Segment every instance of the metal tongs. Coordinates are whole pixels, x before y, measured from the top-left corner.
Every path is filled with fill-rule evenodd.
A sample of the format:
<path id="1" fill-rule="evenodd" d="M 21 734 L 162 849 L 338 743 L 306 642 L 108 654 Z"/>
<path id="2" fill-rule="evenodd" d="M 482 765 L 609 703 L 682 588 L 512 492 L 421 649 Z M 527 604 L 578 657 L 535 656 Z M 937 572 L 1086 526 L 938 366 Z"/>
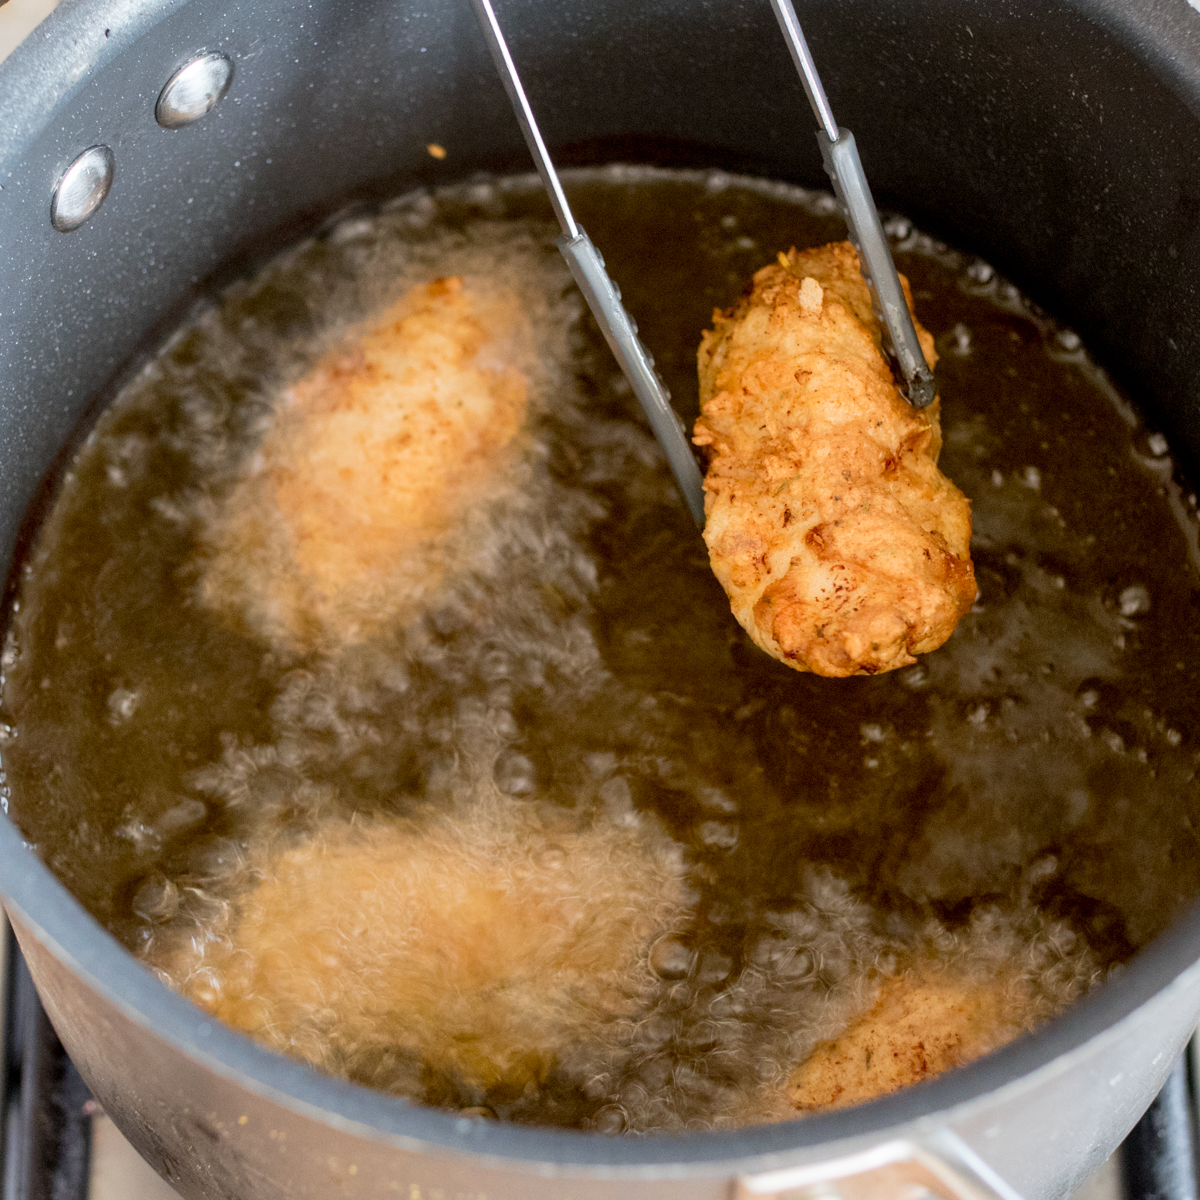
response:
<path id="1" fill-rule="evenodd" d="M 690 447 L 684 425 L 672 407 L 668 391 L 654 368 L 653 358 L 637 336 L 637 326 L 621 302 L 620 290 L 606 272 L 603 257 L 575 220 L 555 168 L 544 143 L 490 0 L 472 0 L 479 23 L 562 231 L 556 243 L 616 359 L 641 404 L 654 433 L 666 453 L 674 478 L 693 518 L 702 529 L 705 520 L 702 476 Z M 905 379 L 907 399 L 918 409 L 931 403 L 937 391 L 933 376 L 925 361 L 851 132 L 837 126 L 790 0 L 770 0 L 822 129 L 817 134 L 826 168 L 843 211 L 889 345 Z"/>
<path id="2" fill-rule="evenodd" d="M 871 293 L 874 308 L 886 334 L 887 347 L 903 375 L 905 398 L 918 410 L 934 402 L 937 382 L 925 359 L 890 250 L 865 175 L 852 132 L 837 125 L 791 0 L 770 0 L 819 126 L 817 137 L 825 167 L 849 229 L 850 238 L 859 255 L 862 272 Z"/>
<path id="3" fill-rule="evenodd" d="M 676 483 L 696 524 L 702 528 L 705 520 L 702 476 L 690 447 L 683 424 L 671 405 L 668 391 L 655 370 L 653 358 L 637 336 L 637 326 L 621 302 L 619 289 L 606 272 L 603 258 L 573 216 L 559 178 L 545 146 L 490 1 L 472 0 L 488 45 L 563 233 L 556 243 L 616 359 L 641 404 L 654 433 L 665 452 Z"/>

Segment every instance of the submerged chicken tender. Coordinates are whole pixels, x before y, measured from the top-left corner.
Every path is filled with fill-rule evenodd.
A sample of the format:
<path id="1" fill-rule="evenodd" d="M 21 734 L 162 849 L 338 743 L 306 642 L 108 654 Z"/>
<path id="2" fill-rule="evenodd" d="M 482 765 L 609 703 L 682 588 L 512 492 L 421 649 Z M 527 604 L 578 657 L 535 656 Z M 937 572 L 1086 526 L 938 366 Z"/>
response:
<path id="1" fill-rule="evenodd" d="M 875 968 L 883 964 L 864 1005 L 836 1036 L 814 1048 L 791 1074 L 785 1093 L 789 1115 L 813 1113 L 858 1104 L 937 1076 L 983 1056 L 1034 1029 L 1084 995 L 1102 976 L 1089 945 L 1063 922 L 1049 918 L 1027 900 L 1015 908 L 978 907 L 966 925 L 952 931 L 935 920 L 928 923 L 918 945 L 895 946 L 896 957 L 888 967 L 886 954 L 875 959 Z"/>
<path id="2" fill-rule="evenodd" d="M 1010 997 L 1010 982 L 958 976 L 929 964 L 921 971 L 885 982 L 873 1007 L 834 1042 L 823 1045 L 793 1074 L 789 1085 L 791 1106 L 805 1113 L 852 1106 L 936 1076 L 982 1056 L 1025 1032 L 1019 1018 L 1023 1006 Z"/>
<path id="3" fill-rule="evenodd" d="M 901 397 L 881 349 L 881 334 L 853 246 L 839 243 L 787 255 L 756 273 L 751 290 L 730 311 L 714 313 L 714 329 L 705 333 L 698 353 L 701 409 L 693 441 L 708 448 L 705 537 L 713 570 L 728 594 L 736 617 L 761 649 L 797 669 L 834 677 L 876 673 L 904 666 L 944 643 L 977 596 L 969 554 L 970 502 L 936 467 L 941 435 L 936 406 L 918 413 Z M 927 360 L 935 361 L 932 337 L 917 326 Z"/>
<path id="4" fill-rule="evenodd" d="M 456 276 L 410 289 L 372 328 L 330 353 L 282 396 L 258 454 L 209 527 L 200 588 L 203 600 L 276 644 L 295 649 L 358 641 L 410 609 L 443 576 L 464 509 L 492 486 L 504 451 L 522 425 L 527 396 L 528 333 L 515 299 L 467 286 Z"/>
<path id="5" fill-rule="evenodd" d="M 251 870 L 259 880 L 204 937 L 187 934 L 150 958 L 184 994 L 218 1017 L 277 1050 L 358 1082 L 435 1103 L 476 1104 L 513 1101 L 580 1055 L 596 1057 L 646 1001 L 653 979 L 647 963 L 651 941 L 678 925 L 686 909 L 682 860 L 672 842 L 651 830 L 600 825 L 548 833 L 528 808 L 498 799 L 424 825 L 409 821 L 325 822 L 313 837 L 273 854 L 258 853 Z"/>

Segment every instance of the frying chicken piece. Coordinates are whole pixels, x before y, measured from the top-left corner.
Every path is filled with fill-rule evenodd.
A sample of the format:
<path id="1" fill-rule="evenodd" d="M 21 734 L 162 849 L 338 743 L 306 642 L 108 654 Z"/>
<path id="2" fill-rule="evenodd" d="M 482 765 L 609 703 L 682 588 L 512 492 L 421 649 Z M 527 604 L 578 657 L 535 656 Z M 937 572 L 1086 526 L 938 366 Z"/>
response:
<path id="1" fill-rule="evenodd" d="M 176 987 L 208 1011 L 277 1050 L 358 1082 L 433 1103 L 466 1105 L 515 1101 L 566 1062 L 590 1055 L 590 1074 L 606 1066 L 605 1047 L 618 1039 L 655 984 L 647 963 L 652 941 L 677 927 L 686 911 L 682 860 L 672 842 L 652 829 L 598 825 L 555 832 L 545 830 L 528 807 L 501 801 L 423 826 L 404 821 L 327 822 L 310 839 L 274 854 L 258 853 L 248 867 L 259 882 L 200 935 L 193 926 L 149 959 Z"/>
<path id="2" fill-rule="evenodd" d="M 941 440 L 936 404 L 918 413 L 901 397 L 881 350 L 881 332 L 851 244 L 837 243 L 802 252 L 791 251 L 755 274 L 751 290 L 730 311 L 714 313 L 714 329 L 704 334 L 698 357 L 701 407 L 693 441 L 708 448 L 705 537 L 713 570 L 728 594 L 736 617 L 760 648 L 795 669 L 836 677 L 891 671 L 942 645 L 976 598 L 976 587 L 969 555 L 970 503 L 936 466 Z M 917 325 L 926 358 L 935 361 L 932 337 Z"/>
<path id="3" fill-rule="evenodd" d="M 495 485 L 504 450 L 522 425 L 526 405 L 529 335 L 515 299 L 466 287 L 461 278 L 451 276 L 411 289 L 371 329 L 330 353 L 283 395 L 258 453 L 208 529 L 200 589 L 203 600 L 278 646 L 303 650 L 319 644 L 357 642 L 412 607 L 419 596 L 443 577 L 463 510 Z"/>
<path id="4" fill-rule="evenodd" d="M 853 1106 L 936 1076 L 979 1057 L 1014 1039 L 1026 1029 L 1016 1017 L 1024 1007 L 1012 993 L 1011 980 L 956 976 L 931 964 L 917 972 L 884 982 L 874 1006 L 835 1041 L 819 1047 L 793 1074 L 788 1084 L 791 1107 L 807 1113 Z"/>

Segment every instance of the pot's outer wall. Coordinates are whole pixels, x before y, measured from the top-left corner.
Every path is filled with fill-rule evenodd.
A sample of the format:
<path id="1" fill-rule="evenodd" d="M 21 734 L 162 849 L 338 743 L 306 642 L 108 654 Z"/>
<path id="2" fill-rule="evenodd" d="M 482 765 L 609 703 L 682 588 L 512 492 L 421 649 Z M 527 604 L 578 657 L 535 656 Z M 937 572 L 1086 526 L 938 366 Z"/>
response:
<path id="1" fill-rule="evenodd" d="M 38 483 L 82 416 L 199 295 L 222 263 L 271 251 L 357 195 L 383 195 L 493 167 L 528 167 L 522 144 L 465 0 L 441 0 L 424 8 L 399 0 L 259 0 L 251 6 L 203 0 L 68 0 L 0 71 L 0 551 L 7 559 Z M 735 1135 L 633 1142 L 471 1127 L 312 1075 L 236 1038 L 157 986 L 67 898 L 0 819 L 0 886 L 11 899 L 33 972 L 64 1042 L 124 1131 L 186 1194 L 237 1198 L 399 1194 L 526 1195 L 529 1173 L 558 1173 L 557 1196 L 599 1196 L 598 1176 L 621 1176 L 615 1195 L 724 1196 L 738 1164 L 764 1170 L 881 1137 L 951 1124 L 1030 1198 L 1060 1196 L 1115 1146 L 1157 1089 L 1197 1017 L 1200 929 L 1194 916 L 1140 957 L 1123 978 L 1031 1039 L 922 1089 L 844 1114 Z M 1200 240 L 1200 15 L 1178 0 L 1029 0 L 810 0 L 798 6 L 841 122 L 854 129 L 876 194 L 957 243 L 974 248 L 1082 333 L 1194 461 L 1200 461 Z M 812 122 L 765 0 L 501 0 L 501 15 L 551 147 L 568 159 L 612 137 L 689 146 L 689 160 L 821 184 Z M 198 125 L 168 133 L 153 123 L 154 99 L 171 72 L 199 50 L 223 50 L 236 64 L 230 96 Z M 96 142 L 114 148 L 117 178 L 104 208 L 77 233 L 57 235 L 48 222 L 53 182 L 77 153 Z M 430 141 L 450 151 L 440 163 L 424 151 Z"/>

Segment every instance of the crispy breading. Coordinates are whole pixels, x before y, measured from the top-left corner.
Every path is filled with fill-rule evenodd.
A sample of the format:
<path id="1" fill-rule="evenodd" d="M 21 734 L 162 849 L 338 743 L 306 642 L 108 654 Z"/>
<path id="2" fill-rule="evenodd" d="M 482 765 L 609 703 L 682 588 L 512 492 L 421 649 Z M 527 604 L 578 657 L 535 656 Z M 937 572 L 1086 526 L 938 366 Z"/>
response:
<path id="1" fill-rule="evenodd" d="M 836 1040 L 819 1047 L 793 1074 L 787 1087 L 792 1108 L 808 1113 L 853 1106 L 941 1074 L 990 1052 L 1024 1032 L 1025 1026 L 1013 1017 L 1023 1009 L 1013 998 L 1011 980 L 955 976 L 930 963 L 912 973 L 883 983 L 875 1005 Z"/>
<path id="2" fill-rule="evenodd" d="M 970 502 L 936 467 L 941 438 L 936 406 L 918 413 L 901 397 L 881 348 L 881 333 L 853 246 L 844 242 L 786 255 L 756 273 L 751 289 L 732 309 L 714 313 L 714 328 L 704 334 L 698 357 L 701 409 L 692 440 L 708 449 L 705 537 L 713 570 L 728 594 L 736 617 L 761 649 L 797 669 L 835 677 L 883 672 L 904 666 L 944 643 L 977 596 L 970 556 Z M 928 362 L 935 362 L 932 337 L 917 325 Z"/>
<path id="3" fill-rule="evenodd" d="M 528 334 L 514 298 L 469 288 L 456 276 L 412 288 L 372 328 L 339 346 L 282 396 L 258 453 L 205 534 L 207 554 L 200 585 L 202 599 L 277 645 L 295 649 L 358 641 L 400 615 L 445 572 L 447 537 L 466 506 L 487 489 L 503 450 L 521 427 L 526 407 Z"/>

